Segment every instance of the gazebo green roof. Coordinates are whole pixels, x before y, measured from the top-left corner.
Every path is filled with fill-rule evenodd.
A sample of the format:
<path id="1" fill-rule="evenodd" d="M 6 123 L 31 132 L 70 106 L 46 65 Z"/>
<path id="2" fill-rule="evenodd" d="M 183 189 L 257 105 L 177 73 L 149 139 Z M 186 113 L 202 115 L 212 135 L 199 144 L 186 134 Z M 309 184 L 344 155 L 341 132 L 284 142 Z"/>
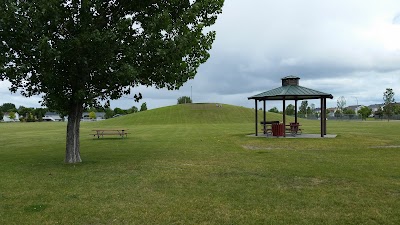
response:
<path id="1" fill-rule="evenodd" d="M 287 76 L 282 79 L 282 86 L 256 95 L 248 98 L 248 100 L 253 99 L 261 101 L 262 100 L 293 100 L 314 99 L 328 98 L 332 99 L 334 97 L 330 94 L 308 88 L 300 86 L 299 83 L 300 78 L 296 76 Z"/>
<path id="2" fill-rule="evenodd" d="M 332 99 L 334 97 L 330 94 L 326 93 L 308 88 L 296 85 L 286 85 L 288 86 L 283 86 L 267 91 L 261 93 L 250 97 L 247 99 L 264 100 L 298 100 L 309 99 L 328 98 Z"/>

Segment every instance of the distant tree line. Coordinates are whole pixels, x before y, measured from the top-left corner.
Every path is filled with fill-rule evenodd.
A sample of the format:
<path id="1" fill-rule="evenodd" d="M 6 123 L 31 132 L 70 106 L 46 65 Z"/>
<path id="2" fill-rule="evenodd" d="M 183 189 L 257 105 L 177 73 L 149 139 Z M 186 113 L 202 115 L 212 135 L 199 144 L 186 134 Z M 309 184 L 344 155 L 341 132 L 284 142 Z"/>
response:
<path id="1" fill-rule="evenodd" d="M 378 107 L 377 111 L 374 112 L 374 117 L 377 118 L 382 119 L 384 118 L 388 120 L 388 121 L 396 115 L 397 118 L 399 118 L 400 112 L 400 104 L 395 102 L 394 96 L 395 94 L 392 88 L 386 88 L 385 92 L 383 94 L 383 105 L 382 107 Z M 343 115 L 351 115 L 349 116 L 356 114 L 356 112 L 353 110 L 349 108 L 345 108 L 346 102 L 343 96 L 342 96 L 338 99 L 337 104 L 337 109 L 335 112 L 335 117 L 339 117 Z M 363 120 L 366 120 L 372 113 L 372 109 L 368 108 L 367 106 L 363 106 L 357 113 L 359 114 Z"/>
<path id="2" fill-rule="evenodd" d="M 5 103 L 0 106 L 0 120 L 4 119 L 3 118 L 5 113 L 9 114 L 10 119 L 16 119 L 16 113 L 18 113 L 20 122 L 34 122 L 38 121 L 39 122 L 43 121 L 44 115 L 48 112 L 58 112 L 54 110 L 47 108 L 38 108 L 19 106 L 17 109 L 14 103 Z M 142 111 L 147 111 L 147 105 L 145 102 L 141 104 L 140 110 L 135 106 L 130 107 L 132 108 L 126 109 L 122 109 L 117 107 L 113 109 L 107 108 L 94 108 L 94 107 L 84 110 L 89 113 L 89 118 L 94 119 L 96 118 L 96 112 L 105 112 L 105 119 L 111 118 L 117 116 L 135 113 Z M 62 113 L 60 113 L 60 117 L 66 117 Z"/>
<path id="3" fill-rule="evenodd" d="M 356 117 L 357 113 L 365 121 L 372 113 L 372 109 L 366 106 L 362 106 L 356 113 L 352 108 L 346 107 L 346 103 L 343 96 L 338 99 L 338 106 L 337 106 L 333 116 L 337 118 L 345 117 L 350 118 Z M 319 118 L 319 112 L 315 112 L 315 107 L 314 103 L 308 106 L 308 101 L 302 101 L 298 111 L 298 116 L 308 118 Z M 285 114 L 287 115 L 294 116 L 295 112 L 295 106 L 292 104 L 288 104 L 285 109 Z M 393 105 L 393 114 L 400 114 L 400 105 Z M 379 118 L 383 117 L 385 107 L 379 108 L 375 115 L 380 115 Z M 270 109 L 269 108 L 268 112 L 277 113 L 283 114 L 276 107 L 274 107 Z M 331 113 L 331 112 L 327 110 L 327 115 Z"/>
<path id="4" fill-rule="evenodd" d="M 308 101 L 302 101 L 297 114 L 305 117 L 312 116 L 316 116 L 317 114 L 315 111 L 315 105 L 313 104 L 312 103 L 309 107 L 308 105 Z M 295 106 L 292 104 L 290 104 L 286 106 L 285 110 L 285 114 L 287 115 L 294 116 L 295 114 Z M 275 107 L 272 108 L 267 111 L 270 112 L 275 113 L 279 113 L 283 114 Z"/>
<path id="5" fill-rule="evenodd" d="M 395 94 L 392 88 L 386 88 L 386 90 L 383 94 L 383 106 L 378 108 L 374 113 L 374 117 L 377 118 L 391 120 L 389 119 L 395 118 L 400 119 L 400 103 L 396 103 L 394 96 Z M 337 106 L 334 112 L 334 117 L 340 118 L 345 117 L 351 119 L 357 115 L 359 115 L 362 120 L 365 120 L 372 115 L 372 109 L 366 106 L 362 106 L 357 112 L 353 109 L 349 107 L 346 107 L 346 100 L 344 96 L 340 96 L 337 101 Z M 298 111 L 298 115 L 306 117 L 318 117 L 318 113 L 315 110 L 315 105 L 311 104 L 309 107 L 307 101 L 302 101 Z M 286 115 L 295 115 L 295 105 L 289 104 L 285 109 Z M 275 113 L 282 113 L 275 106 L 268 111 Z M 327 111 L 327 115 L 331 112 Z"/>
<path id="6" fill-rule="evenodd" d="M 30 108 L 22 106 L 19 106 L 17 109 L 14 103 L 5 103 L 0 106 L 0 120 L 2 120 L 4 116 L 5 113 L 9 113 L 10 120 L 11 119 L 15 119 L 16 117 L 16 113 L 18 113 L 20 121 L 29 122 L 42 121 L 42 119 L 45 113 L 49 111 L 47 108 Z"/>

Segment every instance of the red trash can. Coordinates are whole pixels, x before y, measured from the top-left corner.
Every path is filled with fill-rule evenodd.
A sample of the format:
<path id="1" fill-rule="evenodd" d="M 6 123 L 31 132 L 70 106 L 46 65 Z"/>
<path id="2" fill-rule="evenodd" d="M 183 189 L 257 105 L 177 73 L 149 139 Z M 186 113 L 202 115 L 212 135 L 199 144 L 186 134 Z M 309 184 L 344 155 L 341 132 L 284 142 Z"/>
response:
<path id="1" fill-rule="evenodd" d="M 273 123 L 272 126 L 272 132 L 273 136 L 277 136 L 277 132 L 278 126 L 277 125 L 279 124 Z"/>
<path id="2" fill-rule="evenodd" d="M 279 129 L 278 136 L 284 136 L 284 133 L 285 125 L 282 123 L 279 124 Z"/>
<path id="3" fill-rule="evenodd" d="M 272 126 L 272 132 L 273 136 L 278 136 L 279 134 L 279 123 L 273 123 Z"/>
<path id="4" fill-rule="evenodd" d="M 275 123 L 273 124 L 272 125 L 272 130 L 273 136 L 282 136 L 284 135 L 284 131 L 285 127 L 283 123 Z"/>

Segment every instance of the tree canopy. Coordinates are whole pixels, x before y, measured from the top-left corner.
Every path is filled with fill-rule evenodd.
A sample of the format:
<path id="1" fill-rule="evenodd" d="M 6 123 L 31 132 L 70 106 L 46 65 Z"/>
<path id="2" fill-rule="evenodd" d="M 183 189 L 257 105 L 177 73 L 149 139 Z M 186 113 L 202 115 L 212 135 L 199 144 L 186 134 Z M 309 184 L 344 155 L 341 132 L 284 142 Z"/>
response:
<path id="1" fill-rule="evenodd" d="M 141 113 L 142 111 L 146 111 L 147 109 L 147 105 L 145 101 L 144 104 L 143 102 L 140 108 Z"/>
<path id="2" fill-rule="evenodd" d="M 15 92 L 19 91 L 24 96 L 42 95 L 43 99 L 42 104 L 52 109 L 68 114 L 66 162 L 80 162 L 79 145 L 79 134 L 80 118 L 84 108 L 95 106 L 130 93 L 132 89 L 140 85 L 151 86 L 158 88 L 176 89 L 189 79 L 193 79 L 200 64 L 205 62 L 209 57 L 209 51 L 215 38 L 215 32 L 211 31 L 205 32 L 204 29 L 214 24 L 225 0 L 141 1 L 115 1 L 93 0 L 89 1 L 49 0 L 22 1 L 4 0 L 0 5 L 0 80 L 8 79 L 11 83 L 10 91 Z M 136 101 L 142 97 L 140 93 L 135 95 Z"/>
<path id="3" fill-rule="evenodd" d="M 366 120 L 371 114 L 372 113 L 372 109 L 366 106 L 363 106 L 358 112 L 361 116 L 363 120 Z"/>
<path id="4" fill-rule="evenodd" d="M 340 113 L 340 115 L 343 114 L 344 109 L 346 105 L 346 100 L 344 96 L 342 96 L 338 98 L 337 103 L 337 109 L 335 113 L 335 115 L 337 111 L 339 115 Z"/>
<path id="5" fill-rule="evenodd" d="M 56 1 L 52 0 L 20 1 L 6 0 L 0 7 L 2 14 L 0 36 L 1 71 L 0 77 L 12 81 L 11 91 L 20 90 L 23 95 L 28 96 L 43 94 L 44 105 L 67 112 L 75 102 L 87 106 L 96 104 L 101 100 L 118 98 L 130 92 L 130 87 L 141 85 L 152 85 L 158 88 L 176 89 L 189 79 L 193 78 L 199 65 L 209 58 L 208 52 L 215 37 L 215 32 L 203 32 L 204 27 L 212 25 L 221 11 L 223 0 L 189 1 L 161 1 L 157 3 L 150 1 L 105 1 L 101 0 L 83 1 Z"/>
<path id="6" fill-rule="evenodd" d="M 355 115 L 356 114 L 355 110 L 352 109 L 347 107 L 348 108 L 343 109 L 343 114 L 348 115 Z"/>
<path id="7" fill-rule="evenodd" d="M 307 113 L 308 102 L 309 101 L 306 100 L 302 101 L 299 109 L 299 114 L 306 115 Z"/>
<path id="8" fill-rule="evenodd" d="M 386 88 L 386 90 L 383 94 L 384 105 L 383 110 L 383 114 L 387 116 L 388 121 L 389 121 L 391 116 L 393 115 L 394 103 L 395 102 L 394 95 L 395 94 L 392 88 Z"/>
<path id="9" fill-rule="evenodd" d="M 182 96 L 177 99 L 177 104 L 181 104 L 192 103 L 192 101 L 190 97 L 188 96 Z"/>
<path id="10" fill-rule="evenodd" d="M 295 106 L 291 104 L 289 104 L 286 108 L 286 115 L 294 115 L 295 113 Z"/>
<path id="11" fill-rule="evenodd" d="M 9 118 L 13 120 L 16 119 L 16 115 L 15 112 L 11 111 L 10 113 L 9 111 Z"/>
<path id="12" fill-rule="evenodd" d="M 15 104 L 11 103 L 5 103 L 1 106 L 0 107 L 0 111 L 5 112 L 15 111 L 16 112 L 17 110 Z"/>
<path id="13" fill-rule="evenodd" d="M 275 107 L 274 107 L 270 109 L 269 108 L 268 112 L 279 113 L 279 110 Z"/>
<path id="14" fill-rule="evenodd" d="M 92 111 L 90 112 L 89 113 L 89 118 L 93 120 L 97 118 L 96 113 L 97 112 Z"/>

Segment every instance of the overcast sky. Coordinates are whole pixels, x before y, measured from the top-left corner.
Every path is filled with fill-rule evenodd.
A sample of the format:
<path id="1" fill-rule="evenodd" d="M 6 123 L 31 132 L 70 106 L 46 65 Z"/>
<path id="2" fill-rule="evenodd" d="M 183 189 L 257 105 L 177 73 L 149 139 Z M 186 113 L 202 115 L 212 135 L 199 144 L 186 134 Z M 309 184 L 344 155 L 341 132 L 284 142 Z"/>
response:
<path id="1" fill-rule="evenodd" d="M 119 107 L 125 109 L 135 106 L 140 107 L 141 103 L 146 102 L 149 109 L 176 104 L 177 98 L 184 95 L 193 97 L 194 102 L 216 102 L 254 108 L 254 101 L 248 101 L 247 97 L 281 86 L 281 78 L 290 75 L 300 76 L 300 85 L 332 94 L 335 98 L 328 101 L 328 107 L 335 107 L 337 99 L 341 96 L 345 97 L 348 105 L 368 105 L 383 102 L 382 98 L 386 88 L 393 88 L 396 100 L 400 102 L 400 0 L 332 0 L 328 1 L 314 0 L 253 0 L 249 1 L 237 0 L 225 0 L 223 11 L 213 28 L 217 33 L 210 59 L 200 67 L 195 78 L 187 83 L 178 91 L 157 90 L 153 88 L 139 87 L 132 92 L 141 92 L 144 97 L 140 103 L 136 103 L 128 96 L 111 102 L 111 108 Z M 26 99 L 18 94 L 10 94 L 8 90 L 9 83 L 0 81 L 0 104 L 8 102 L 29 107 L 39 107 L 39 97 Z M 275 106 L 281 109 L 281 102 L 267 102 L 267 109 Z M 308 101 L 314 103 L 319 107 L 318 101 Z"/>

